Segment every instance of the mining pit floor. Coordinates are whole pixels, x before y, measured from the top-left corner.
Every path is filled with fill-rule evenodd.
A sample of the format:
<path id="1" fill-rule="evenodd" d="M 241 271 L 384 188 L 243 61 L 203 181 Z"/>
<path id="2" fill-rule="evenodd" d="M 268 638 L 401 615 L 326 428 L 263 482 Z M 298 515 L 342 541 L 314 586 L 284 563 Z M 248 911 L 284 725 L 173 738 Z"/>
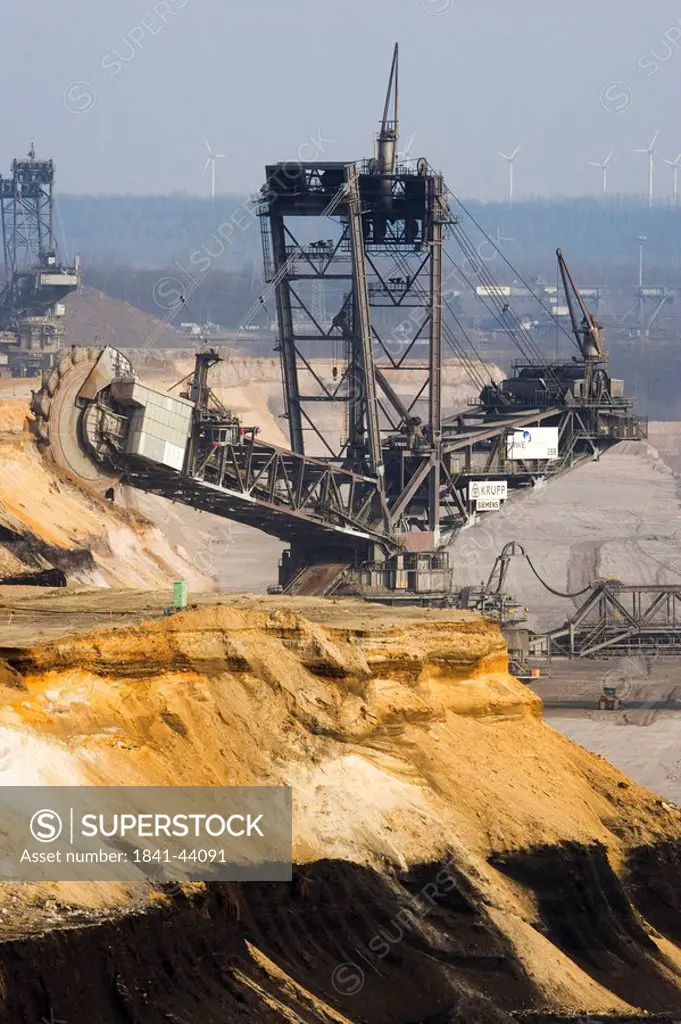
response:
<path id="1" fill-rule="evenodd" d="M 0 648 L 4 650 L 41 644 L 101 628 L 111 629 L 163 618 L 172 601 L 170 590 L 157 592 L 80 587 L 52 588 L 29 586 L 0 586 Z M 239 607 L 257 606 L 260 611 L 289 611 L 303 615 L 308 621 L 341 623 L 344 628 L 361 628 L 369 624 L 374 628 L 404 622 L 435 620 L 445 622 L 477 621 L 477 613 L 452 609 L 444 610 L 410 607 L 397 609 L 381 605 L 370 605 L 355 599 L 330 599 L 256 596 L 249 592 L 221 596 L 212 593 L 192 595 L 187 608 L 193 609 L 224 604 Z"/>
<path id="2" fill-rule="evenodd" d="M 556 660 L 544 670 L 551 674 L 532 684 L 532 689 L 544 702 L 544 720 L 569 738 L 606 759 L 640 783 L 681 805 L 681 658 L 669 657 L 650 659 L 632 657 L 585 661 Z M 616 685 L 622 695 L 623 705 L 619 711 L 599 711 L 598 701 L 603 685 Z"/>
<path id="3" fill-rule="evenodd" d="M 98 628 L 114 628 L 163 617 L 165 609 L 172 604 L 172 595 L 168 592 L 157 592 L 92 588 L 46 588 L 30 586 L 0 586 L 0 646 L 3 650 L 48 642 Z M 215 595 L 199 594 L 192 598 L 192 604 L 215 603 Z"/>

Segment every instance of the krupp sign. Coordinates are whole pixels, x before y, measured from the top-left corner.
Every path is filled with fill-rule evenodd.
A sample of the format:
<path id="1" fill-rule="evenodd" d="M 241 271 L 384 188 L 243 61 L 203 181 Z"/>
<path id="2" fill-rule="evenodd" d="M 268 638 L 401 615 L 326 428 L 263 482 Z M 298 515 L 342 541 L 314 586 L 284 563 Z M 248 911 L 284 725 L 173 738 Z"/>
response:
<path id="1" fill-rule="evenodd" d="M 482 501 L 488 501 L 499 502 L 507 499 L 508 493 L 508 485 L 506 480 L 498 481 L 484 481 L 469 481 L 468 490 L 469 501 L 474 501 L 479 504 Z"/>

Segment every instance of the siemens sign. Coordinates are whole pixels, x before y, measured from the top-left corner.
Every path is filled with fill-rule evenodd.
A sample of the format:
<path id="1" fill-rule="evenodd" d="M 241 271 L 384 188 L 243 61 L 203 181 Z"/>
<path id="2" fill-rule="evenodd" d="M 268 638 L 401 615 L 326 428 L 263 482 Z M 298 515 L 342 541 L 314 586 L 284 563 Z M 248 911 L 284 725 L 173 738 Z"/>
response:
<path id="1" fill-rule="evenodd" d="M 501 506 L 501 502 L 506 500 L 508 496 L 508 485 L 506 480 L 500 481 L 469 481 L 468 488 L 469 501 L 475 504 L 475 511 L 489 511 L 498 510 Z"/>

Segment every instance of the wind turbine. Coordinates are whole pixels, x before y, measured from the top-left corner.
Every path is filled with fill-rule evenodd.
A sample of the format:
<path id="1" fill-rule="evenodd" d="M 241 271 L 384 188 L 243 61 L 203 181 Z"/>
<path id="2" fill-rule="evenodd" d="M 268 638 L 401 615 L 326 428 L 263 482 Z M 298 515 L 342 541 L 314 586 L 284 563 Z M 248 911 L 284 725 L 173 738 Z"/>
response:
<path id="1" fill-rule="evenodd" d="M 673 206 L 676 210 L 678 203 L 678 179 L 679 171 L 681 168 L 681 154 L 680 154 L 672 161 L 665 159 L 663 161 L 673 169 Z"/>
<path id="2" fill-rule="evenodd" d="M 213 152 L 207 139 L 204 139 L 208 151 L 208 155 L 203 171 L 204 175 L 209 167 L 211 168 L 211 195 L 213 202 L 215 199 L 215 165 L 217 160 L 226 157 L 226 154 L 214 153 Z"/>
<path id="3" fill-rule="evenodd" d="M 594 162 L 590 162 L 590 166 L 592 166 L 600 169 L 602 173 L 602 198 L 605 199 L 607 195 L 607 170 L 610 162 L 615 154 L 615 151 L 611 151 L 603 163 Z"/>
<path id="4" fill-rule="evenodd" d="M 509 205 L 513 205 L 514 195 L 514 167 L 516 158 L 521 149 L 521 146 L 517 146 L 515 150 L 509 155 L 504 154 L 499 151 L 499 155 L 508 162 L 509 177 L 508 180 L 508 201 Z"/>
<path id="5" fill-rule="evenodd" d="M 648 205 L 651 209 L 653 204 L 654 180 L 654 156 L 656 152 L 655 145 L 660 132 L 656 132 L 649 146 L 644 149 L 636 149 L 635 152 L 646 154 L 648 155 Z"/>

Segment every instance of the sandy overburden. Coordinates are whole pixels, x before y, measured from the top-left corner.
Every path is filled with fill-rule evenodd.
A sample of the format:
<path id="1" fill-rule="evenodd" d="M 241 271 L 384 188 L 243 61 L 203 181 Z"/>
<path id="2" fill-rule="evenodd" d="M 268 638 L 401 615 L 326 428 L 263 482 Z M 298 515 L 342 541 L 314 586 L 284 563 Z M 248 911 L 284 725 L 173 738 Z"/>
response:
<path id="1" fill-rule="evenodd" d="M 659 1010 L 681 1005 L 681 919 L 664 880 L 681 832 L 681 813 L 543 724 L 539 699 L 507 674 L 503 642 L 497 627 L 468 613 L 382 610 L 351 602 L 243 598 L 134 628 L 63 639 L 39 649 L 17 650 L 6 670 L 0 713 L 0 739 L 6 752 L 0 782 L 18 782 L 20 757 L 30 782 L 101 784 L 289 784 L 293 785 L 296 878 L 291 886 L 216 887 L 201 912 L 177 905 L 144 956 L 159 956 L 177 915 L 178 936 L 210 926 L 213 943 L 238 943 L 231 987 L 246 993 L 251 1019 L 416 1021 L 480 992 L 509 1010 L 537 1006 L 600 1010 L 633 1004 Z M 120 912 L 152 895 L 103 886 L 52 887 L 53 927 L 68 906 L 70 916 Z M 271 1016 L 252 979 L 263 974 L 289 1008 L 307 999 L 322 1000 L 327 1016 Z M 351 1001 L 331 983 L 335 964 L 358 959 L 357 950 L 375 959 L 375 972 L 363 962 L 363 988 Z M 106 998 L 100 992 L 88 1003 L 44 964 L 41 975 L 58 998 L 91 1014 Z M 22 897 L 21 928 L 33 933 L 43 919 L 43 891 Z M 208 1011 L 233 1005 L 212 993 L 210 977 L 202 977 L 203 1016 L 181 1016 L 189 1024 L 216 1020 Z M 446 869 L 452 885 L 426 906 L 418 895 Z M 114 958 L 131 992 L 134 969 L 119 950 Z M 226 918 L 223 901 L 228 890 L 239 905 L 239 922 Z M 196 982 L 178 970 L 175 982 L 187 998 Z M 137 940 L 120 925 L 117 942 L 132 950 Z M 401 908 L 411 922 L 396 939 L 395 919 Z M 34 964 L 41 960 L 40 943 L 27 947 Z M 63 938 L 74 955 L 78 931 Z M 86 941 L 96 950 L 97 931 Z M 645 896 L 659 887 L 657 902 Z M 144 927 L 154 929 L 155 910 Z"/>

